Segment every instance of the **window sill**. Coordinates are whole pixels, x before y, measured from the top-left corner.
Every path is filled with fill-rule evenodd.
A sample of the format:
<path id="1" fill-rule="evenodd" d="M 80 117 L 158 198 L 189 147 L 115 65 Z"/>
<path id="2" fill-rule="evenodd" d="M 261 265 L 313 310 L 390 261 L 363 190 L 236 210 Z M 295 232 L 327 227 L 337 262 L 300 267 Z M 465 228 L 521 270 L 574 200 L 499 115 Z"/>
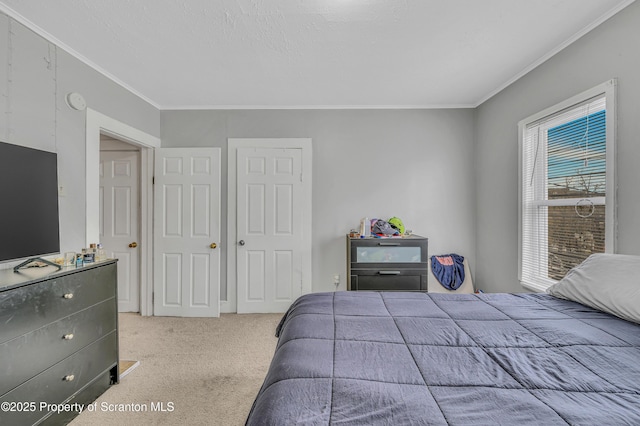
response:
<path id="1" fill-rule="evenodd" d="M 520 281 L 521 286 L 528 290 L 530 290 L 537 293 L 546 293 L 547 289 L 553 285 L 553 283 L 545 284 Z"/>

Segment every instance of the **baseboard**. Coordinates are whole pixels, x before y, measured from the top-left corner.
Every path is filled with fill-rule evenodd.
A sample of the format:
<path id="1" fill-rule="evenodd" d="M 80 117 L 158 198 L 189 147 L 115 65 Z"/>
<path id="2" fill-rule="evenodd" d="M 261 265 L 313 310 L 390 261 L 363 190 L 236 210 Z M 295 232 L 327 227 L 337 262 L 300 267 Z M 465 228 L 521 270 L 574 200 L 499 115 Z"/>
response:
<path id="1" fill-rule="evenodd" d="M 228 301 L 220 301 L 220 312 L 223 313 L 236 313 L 236 307 L 231 305 L 232 304 Z"/>

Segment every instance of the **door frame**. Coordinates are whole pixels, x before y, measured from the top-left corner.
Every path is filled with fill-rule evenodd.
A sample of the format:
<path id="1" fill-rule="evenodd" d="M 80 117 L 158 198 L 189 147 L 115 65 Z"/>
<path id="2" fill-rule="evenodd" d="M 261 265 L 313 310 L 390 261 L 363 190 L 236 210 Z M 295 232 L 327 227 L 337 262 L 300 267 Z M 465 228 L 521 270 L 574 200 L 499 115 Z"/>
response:
<path id="1" fill-rule="evenodd" d="M 220 303 L 221 312 L 237 312 L 237 258 L 236 254 L 237 228 L 237 149 L 242 148 L 289 148 L 302 150 L 302 172 L 305 185 L 310 190 L 303 190 L 303 208 L 306 213 L 303 228 L 303 246 L 309 248 L 302 255 L 302 294 L 310 293 L 312 289 L 312 242 L 311 238 L 312 228 L 312 142 L 311 138 L 228 138 L 227 187 L 227 296 L 227 300 Z"/>
<path id="2" fill-rule="evenodd" d="M 86 245 L 99 241 L 99 172 L 100 150 L 100 133 L 140 147 L 140 215 L 141 221 L 139 230 L 140 234 L 140 315 L 145 316 L 153 315 L 153 214 L 153 169 L 154 149 L 161 146 L 160 139 L 87 107 L 86 112 L 85 167 L 86 201 L 85 233 Z"/>

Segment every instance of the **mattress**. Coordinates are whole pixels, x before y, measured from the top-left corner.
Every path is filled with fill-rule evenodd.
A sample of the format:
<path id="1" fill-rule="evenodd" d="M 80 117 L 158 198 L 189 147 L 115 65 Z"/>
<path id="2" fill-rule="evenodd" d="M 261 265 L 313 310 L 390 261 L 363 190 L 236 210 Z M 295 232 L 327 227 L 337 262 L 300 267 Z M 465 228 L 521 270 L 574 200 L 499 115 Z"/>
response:
<path id="1" fill-rule="evenodd" d="M 281 425 L 298 424 L 321 425 L 515 425 L 530 424 L 543 425 L 590 424 L 597 425 L 640 424 L 640 326 L 583 305 L 544 294 L 438 294 L 399 292 L 336 292 L 306 294 L 293 303 L 278 327 L 279 341 L 269 370 L 246 421 L 246 425 Z"/>

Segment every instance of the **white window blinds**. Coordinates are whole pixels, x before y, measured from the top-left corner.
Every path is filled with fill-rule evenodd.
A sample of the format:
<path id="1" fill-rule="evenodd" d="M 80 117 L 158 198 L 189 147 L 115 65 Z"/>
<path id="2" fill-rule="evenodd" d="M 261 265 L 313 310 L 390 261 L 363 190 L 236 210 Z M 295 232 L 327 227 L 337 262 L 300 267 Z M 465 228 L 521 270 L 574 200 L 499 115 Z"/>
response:
<path id="1" fill-rule="evenodd" d="M 606 247 L 607 211 L 606 205 L 609 200 L 607 192 L 608 167 L 607 120 L 607 97 L 604 92 L 521 125 L 521 131 L 520 246 L 520 281 L 527 287 L 541 291 L 561 279 L 571 268 L 579 264 L 592 253 L 611 251 Z"/>

